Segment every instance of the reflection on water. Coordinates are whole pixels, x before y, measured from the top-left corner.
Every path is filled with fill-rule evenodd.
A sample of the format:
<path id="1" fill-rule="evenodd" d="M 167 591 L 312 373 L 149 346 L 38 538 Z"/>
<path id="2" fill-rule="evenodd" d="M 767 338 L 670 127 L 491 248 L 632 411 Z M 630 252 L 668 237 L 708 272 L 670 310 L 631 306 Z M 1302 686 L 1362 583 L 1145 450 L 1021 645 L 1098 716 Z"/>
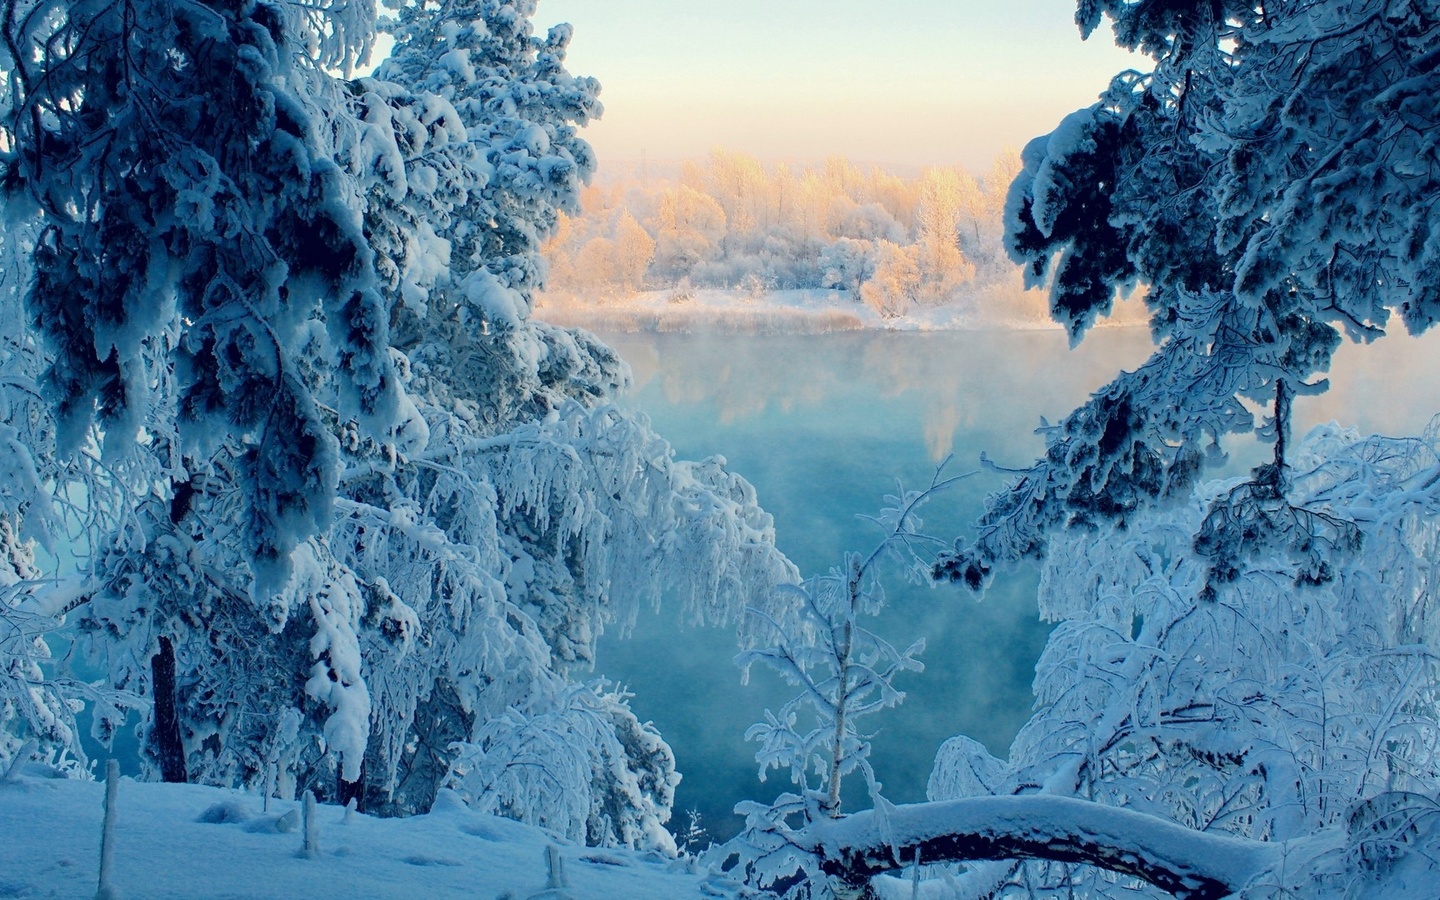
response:
<path id="1" fill-rule="evenodd" d="M 849 550 L 869 550 L 880 536 L 856 514 L 876 512 L 898 477 L 909 487 L 928 482 L 936 461 L 953 452 L 952 472 L 973 469 L 982 450 L 1002 464 L 1028 464 L 1043 447 L 1034 430 L 1043 417 L 1056 421 L 1119 371 L 1142 363 L 1151 346 L 1141 329 L 1105 329 L 1071 352 L 1060 332 L 858 333 L 806 336 L 605 335 L 634 369 L 635 387 L 625 402 L 646 412 L 682 458 L 719 454 L 756 485 L 762 503 L 776 518 L 780 546 L 807 574 L 830 568 Z M 900 684 L 909 694 L 901 708 L 879 718 L 873 762 L 891 800 L 923 800 L 925 779 L 940 741 L 963 730 L 1003 756 L 1016 729 L 1029 715 L 1032 670 L 1048 632 L 1034 614 L 1035 571 L 1020 571 L 1003 578 L 982 604 L 953 588 L 887 583 L 889 606 L 875 629 L 893 641 L 927 640 L 926 671 Z M 749 687 L 741 688 L 728 632 L 679 629 L 671 608 L 641 621 L 633 641 L 606 635 L 597 671 L 630 686 L 638 715 L 654 720 L 675 748 L 684 775 L 676 809 L 698 809 L 712 836 L 729 836 L 740 824 L 728 811 L 740 798 L 768 799 L 789 785 L 784 772 L 759 785 L 745 728 L 788 696 L 788 690 L 757 669 Z M 1331 419 L 1389 433 L 1417 433 L 1440 407 L 1440 338 L 1389 338 L 1372 347 L 1343 347 L 1329 394 L 1296 401 L 1297 431 Z M 1002 484 L 995 475 L 976 475 L 926 509 L 927 531 L 950 538 L 977 516 L 985 495 Z M 1254 464 L 1266 449 L 1238 446 L 1234 466 Z"/>
<path id="2" fill-rule="evenodd" d="M 918 333 L 862 332 L 804 336 L 732 336 L 629 334 L 605 336 L 633 368 L 636 386 L 629 401 L 662 419 L 672 407 L 701 408 L 722 427 L 742 427 L 749 422 L 812 410 L 835 416 L 845 407 L 899 404 L 912 414 L 903 418 L 880 415 L 874 425 L 920 432 L 934 461 L 951 451 L 958 430 L 1018 433 L 1024 446 L 1040 446 L 1025 437 L 1037 426 L 1039 412 L 1057 417 L 1124 366 L 1132 368 L 1146 358 L 1151 344 L 1141 329 L 1099 330 L 1073 353 L 1058 332 L 940 332 Z"/>

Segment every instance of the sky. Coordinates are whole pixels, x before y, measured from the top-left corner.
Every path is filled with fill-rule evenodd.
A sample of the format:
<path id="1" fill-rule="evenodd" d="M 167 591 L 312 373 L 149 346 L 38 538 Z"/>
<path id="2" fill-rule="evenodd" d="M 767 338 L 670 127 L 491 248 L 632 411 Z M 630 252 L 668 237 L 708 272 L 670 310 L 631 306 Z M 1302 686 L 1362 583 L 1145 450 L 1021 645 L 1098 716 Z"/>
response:
<path id="1" fill-rule="evenodd" d="M 567 65 L 571 72 L 599 78 L 606 113 L 584 132 L 604 162 L 665 161 L 703 156 L 715 147 L 745 152 L 767 160 L 819 160 L 834 155 L 900 166 L 960 164 L 982 174 L 1001 150 L 1050 131 L 1062 116 L 1093 102 L 1113 74 L 1144 62 L 1115 46 L 1107 28 L 1083 42 L 1073 21 L 1075 0 L 554 0 L 540 0 L 536 31 L 567 21 L 576 29 Z"/>

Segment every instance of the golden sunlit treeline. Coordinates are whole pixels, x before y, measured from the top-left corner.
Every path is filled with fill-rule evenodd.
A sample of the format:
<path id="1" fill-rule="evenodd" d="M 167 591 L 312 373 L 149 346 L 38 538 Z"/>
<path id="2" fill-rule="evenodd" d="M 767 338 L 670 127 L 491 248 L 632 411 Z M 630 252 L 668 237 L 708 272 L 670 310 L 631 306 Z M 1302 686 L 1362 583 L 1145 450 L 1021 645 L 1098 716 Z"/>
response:
<path id="1" fill-rule="evenodd" d="M 553 297 L 599 302 L 645 291 L 668 291 L 679 301 L 698 288 L 740 289 L 759 295 L 769 291 L 805 288 L 843 290 L 887 317 L 904 315 L 913 308 L 975 301 L 985 288 L 1018 280 L 1003 248 L 1001 220 L 1007 188 L 1020 166 L 1018 154 L 1007 150 L 981 178 L 959 167 L 931 167 L 909 177 L 835 157 L 817 165 L 768 164 L 741 153 L 717 150 L 702 160 L 683 163 L 677 177 L 636 179 L 585 189 L 579 217 L 564 217 L 545 250 L 551 266 L 547 291 Z"/>

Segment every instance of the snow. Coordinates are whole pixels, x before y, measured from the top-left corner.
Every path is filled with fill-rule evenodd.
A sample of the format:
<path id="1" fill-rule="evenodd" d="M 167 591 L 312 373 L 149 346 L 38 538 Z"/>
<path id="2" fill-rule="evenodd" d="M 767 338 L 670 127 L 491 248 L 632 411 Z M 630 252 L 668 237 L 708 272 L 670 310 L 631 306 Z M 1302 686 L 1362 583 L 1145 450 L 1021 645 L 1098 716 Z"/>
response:
<path id="1" fill-rule="evenodd" d="M 446 792 L 430 814 L 402 819 L 379 819 L 322 803 L 318 809 L 320 853 L 312 860 L 303 856 L 299 801 L 270 801 L 267 809 L 258 795 L 193 785 L 150 784 L 120 779 L 112 881 L 121 898 L 364 897 L 368 898 L 467 897 L 524 899 L 539 895 L 587 900 L 676 900 L 738 896 L 738 888 L 730 881 L 699 869 L 686 859 L 582 847 L 539 828 L 470 811 Z M 93 896 L 98 878 L 104 784 L 63 778 L 45 767 L 31 764 L 16 781 L 0 784 L 0 897 Z M 547 895 L 546 852 L 557 847 L 568 887 Z"/>

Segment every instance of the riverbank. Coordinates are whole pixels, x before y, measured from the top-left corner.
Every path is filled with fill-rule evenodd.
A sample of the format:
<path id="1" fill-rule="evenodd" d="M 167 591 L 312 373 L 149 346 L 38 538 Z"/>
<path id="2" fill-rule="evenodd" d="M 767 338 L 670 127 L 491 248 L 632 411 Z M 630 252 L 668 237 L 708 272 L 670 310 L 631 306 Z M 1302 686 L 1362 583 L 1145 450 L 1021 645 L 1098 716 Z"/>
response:
<path id="1" fill-rule="evenodd" d="M 1017 285 L 1003 284 L 980 289 L 937 308 L 914 305 L 905 316 L 884 317 L 845 291 L 811 289 L 764 291 L 706 289 L 645 291 L 622 297 L 599 299 L 541 295 L 534 310 L 536 317 L 560 326 L 621 333 L 820 334 L 855 331 L 1057 330 L 1061 327 L 1048 317 L 1043 293 L 1021 291 Z M 1102 324 L 1144 325 L 1144 310 L 1138 299 L 1122 304 L 1120 314 Z"/>

